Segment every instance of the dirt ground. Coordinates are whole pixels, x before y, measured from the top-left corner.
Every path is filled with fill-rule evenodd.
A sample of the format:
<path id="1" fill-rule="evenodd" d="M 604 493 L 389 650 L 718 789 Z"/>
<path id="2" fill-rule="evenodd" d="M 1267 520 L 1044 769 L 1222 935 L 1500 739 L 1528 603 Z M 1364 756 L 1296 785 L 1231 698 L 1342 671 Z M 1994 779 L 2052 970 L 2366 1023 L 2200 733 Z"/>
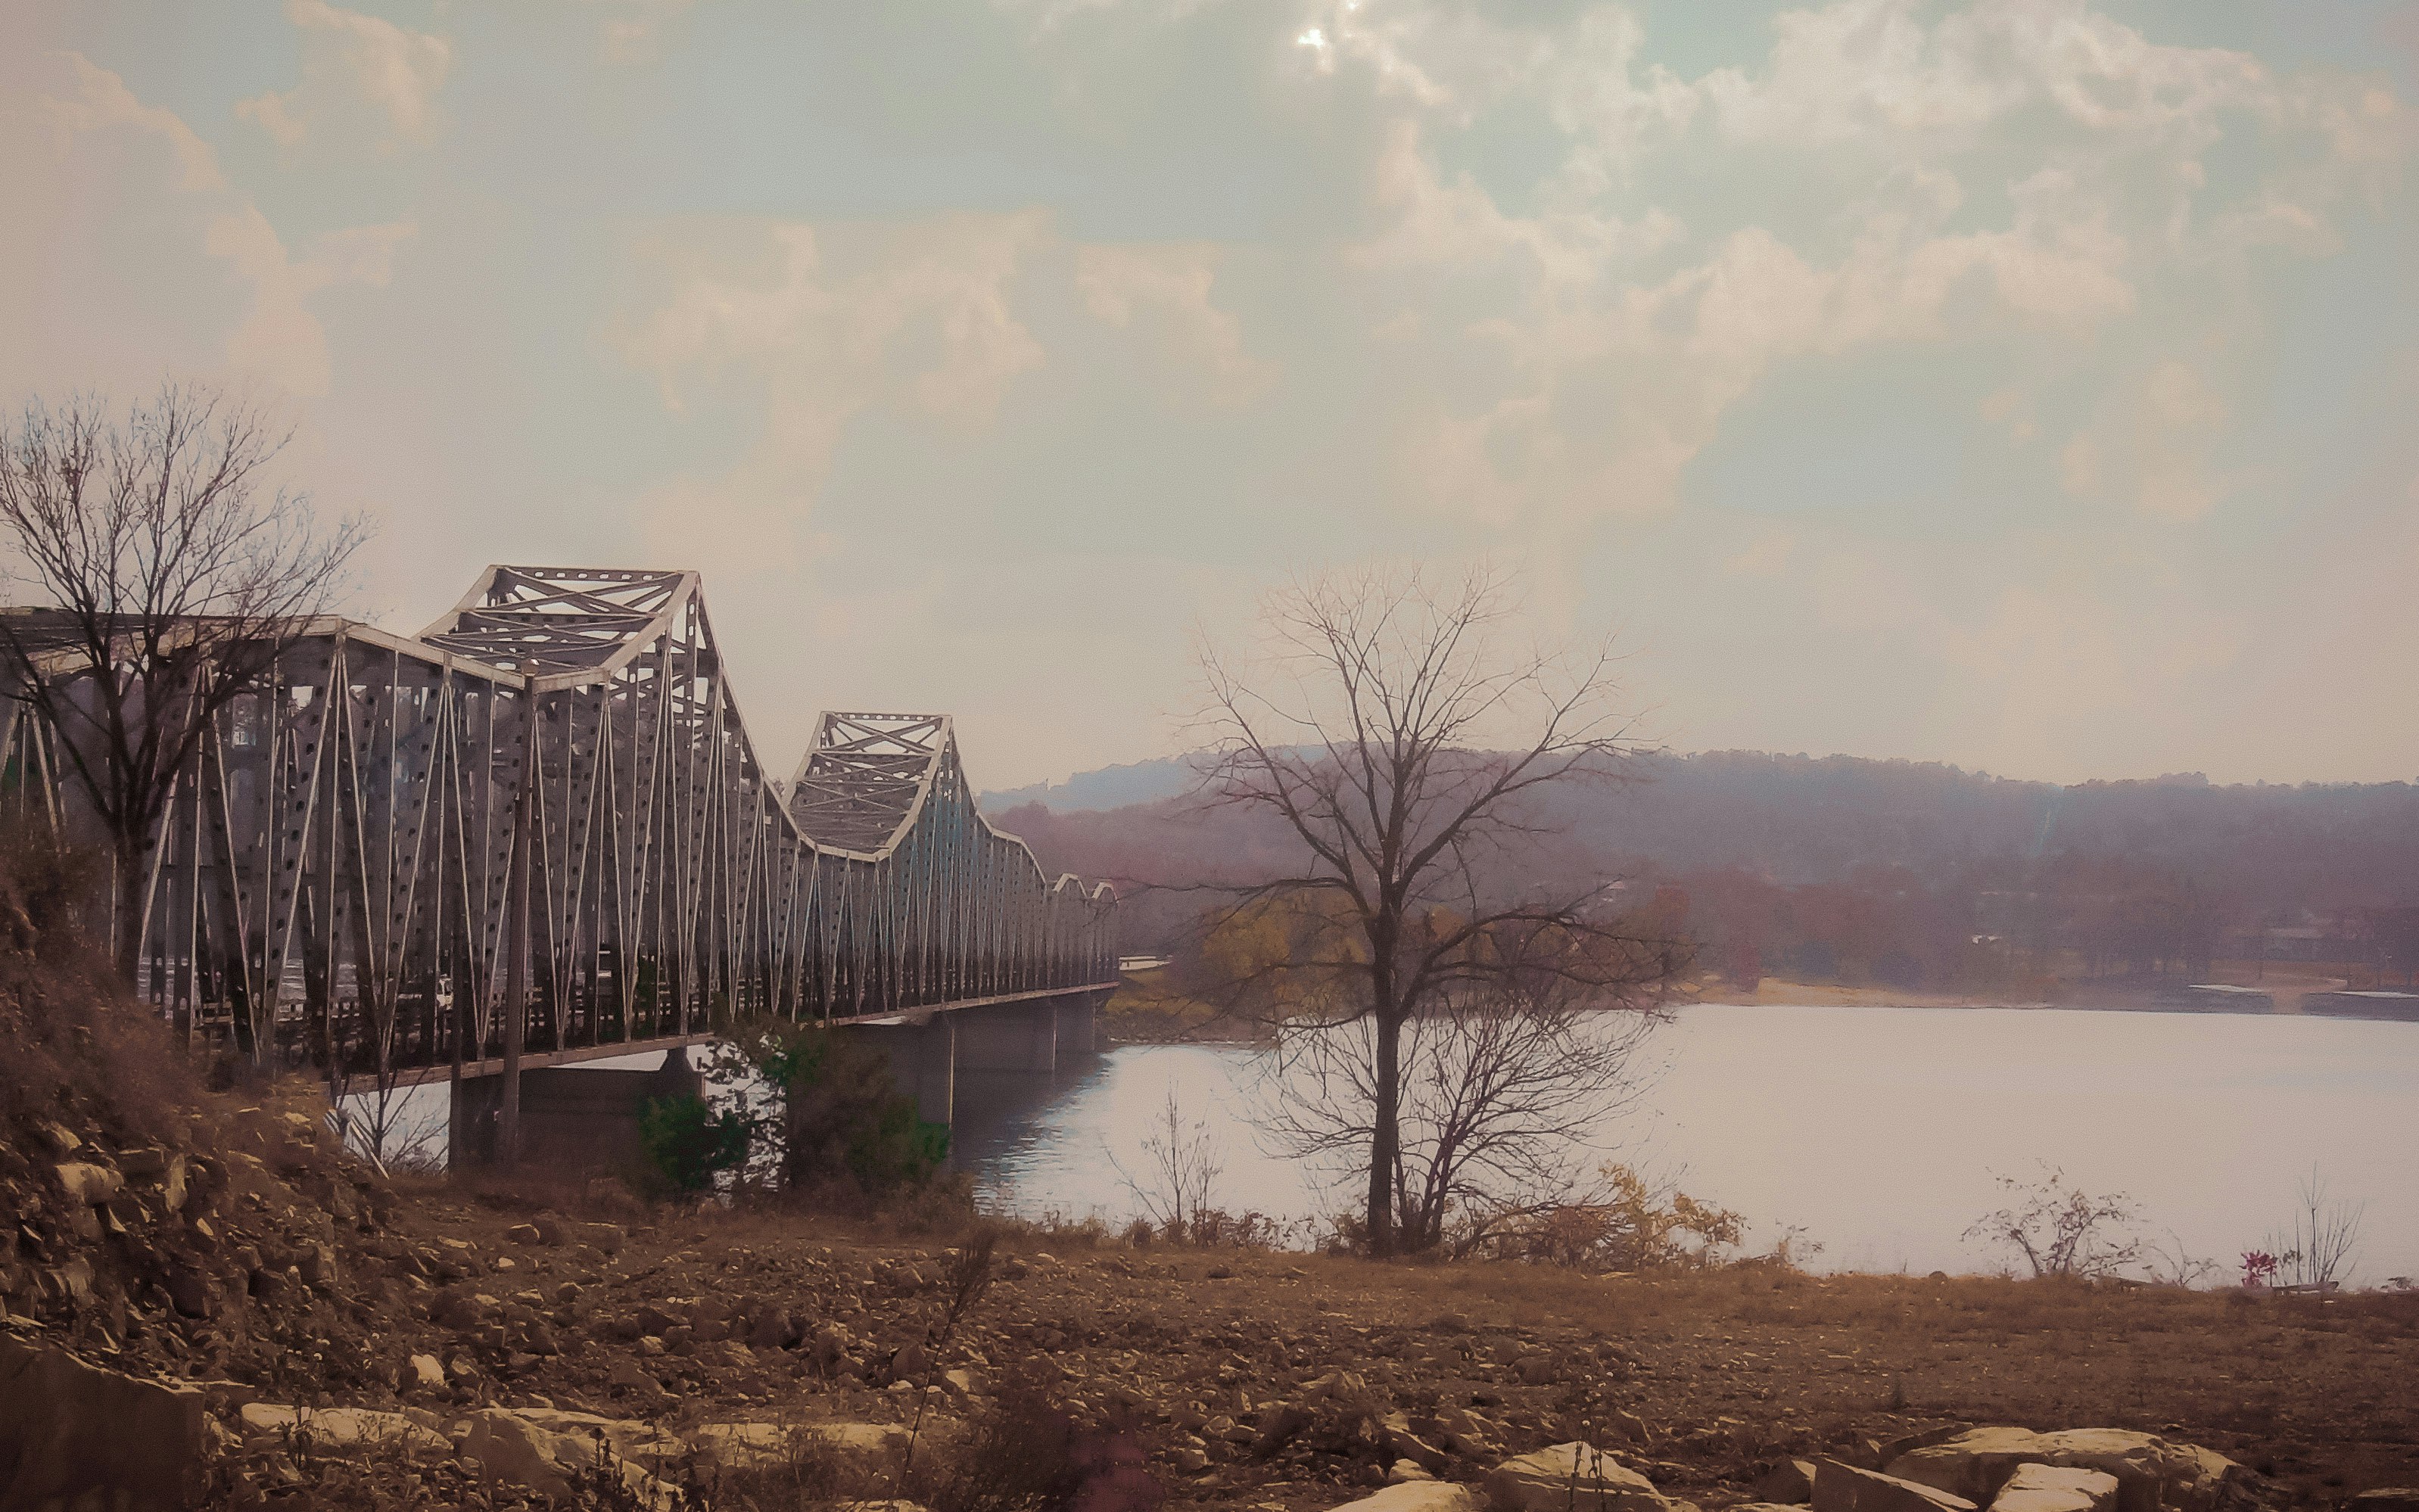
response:
<path id="1" fill-rule="evenodd" d="M 1579 1436 L 1619 1446 L 1663 1489 L 1711 1509 L 1751 1499 L 1755 1476 L 1782 1457 L 1822 1453 L 1871 1459 L 1876 1445 L 1941 1423 L 2135 1427 L 2213 1447 L 2273 1478 L 2278 1501 L 2329 1505 L 2371 1486 L 2419 1484 L 2419 1294 L 2360 1294 L 2321 1301 L 1974 1278 L 1816 1277 L 1752 1266 L 1669 1277 L 1598 1277 L 1527 1267 L 1381 1265 L 1342 1257 L 1071 1242 L 1083 1235 L 1016 1232 L 1001 1242 L 1001 1278 L 930 1360 L 898 1352 L 929 1334 L 941 1304 L 946 1239 L 895 1237 L 835 1220 L 715 1211 L 635 1226 L 618 1255 L 532 1246 L 518 1226 L 545 1197 L 438 1187 L 402 1196 L 395 1224 L 406 1249 L 438 1255 L 456 1277 L 392 1292 L 395 1325 L 384 1347 L 473 1355 L 477 1378 L 450 1388 L 457 1399 L 525 1400 L 673 1423 L 903 1420 L 917 1396 L 891 1375 L 928 1381 L 963 1368 L 977 1395 L 946 1394 L 942 1414 L 965 1412 L 1011 1381 L 1044 1391 L 1080 1421 L 1121 1424 L 1140 1445 L 1171 1506 L 1330 1508 L 1374 1475 L 1364 1458 L 1299 1441 L 1261 1458 L 1252 1443 L 1275 1412 L 1348 1371 L 1375 1397 L 1436 1433 L 1451 1422 L 1489 1448 L 1515 1453 Z M 550 1304 L 552 1355 L 502 1347 L 503 1331 L 442 1305 L 464 1291 Z M 1482 1450 L 1447 1467 L 1448 1479 L 1476 1475 Z"/>

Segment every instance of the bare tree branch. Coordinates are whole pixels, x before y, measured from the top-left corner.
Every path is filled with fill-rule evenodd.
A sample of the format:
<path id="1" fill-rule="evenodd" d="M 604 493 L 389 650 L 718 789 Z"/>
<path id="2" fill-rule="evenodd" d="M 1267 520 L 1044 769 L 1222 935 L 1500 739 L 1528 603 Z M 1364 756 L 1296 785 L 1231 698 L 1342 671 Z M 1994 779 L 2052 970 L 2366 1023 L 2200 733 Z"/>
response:
<path id="1" fill-rule="evenodd" d="M 1612 879 L 1574 896 L 1544 897 L 1515 882 L 1521 852 L 1543 833 L 1533 800 L 1561 783 L 1619 779 L 1626 750 L 1610 643 L 1571 651 L 1514 644 L 1518 608 L 1506 577 L 1484 566 L 1448 582 L 1419 571 L 1361 570 L 1295 583 L 1264 601 L 1258 645 L 1249 656 L 1201 646 L 1199 729 L 1210 752 L 1196 801 L 1271 816 L 1300 843 L 1300 866 L 1200 886 L 1220 900 L 1208 918 L 1208 939 L 1256 939 L 1253 949 L 1204 952 L 1225 968 L 1219 995 L 1277 1029 L 1280 1053 L 1324 1092 L 1283 1119 L 1285 1140 L 1302 1154 L 1356 1153 L 1367 1173 L 1366 1230 L 1375 1252 L 1437 1243 L 1444 1211 L 1483 1184 L 1529 1180 L 1617 1078 L 1626 1039 L 1579 1028 L 1580 1010 L 1652 1010 L 1687 949 L 1625 920 Z"/>
<path id="2" fill-rule="evenodd" d="M 10 596 L 27 607 L 0 611 L 0 677 L 54 738 L 66 772 L 83 794 L 113 856 L 112 953 L 131 984 L 145 922 L 148 851 L 183 767 L 228 704 L 258 683 L 291 640 L 349 588 L 349 563 L 368 533 L 357 517 L 320 531 L 307 497 L 283 489 L 262 493 L 262 474 L 291 438 L 256 409 L 203 385 L 170 383 L 117 416 L 100 396 L 76 395 L 55 411 L 33 400 L 14 431 L 0 430 L 0 535 L 12 548 Z"/>

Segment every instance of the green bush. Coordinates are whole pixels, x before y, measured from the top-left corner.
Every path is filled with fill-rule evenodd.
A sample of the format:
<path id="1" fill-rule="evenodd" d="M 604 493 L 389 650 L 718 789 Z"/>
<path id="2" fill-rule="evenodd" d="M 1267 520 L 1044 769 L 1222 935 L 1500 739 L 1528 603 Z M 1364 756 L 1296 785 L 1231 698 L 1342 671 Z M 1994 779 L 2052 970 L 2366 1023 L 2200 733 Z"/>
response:
<path id="1" fill-rule="evenodd" d="M 759 1131 L 780 1149 L 783 1184 L 792 1191 L 817 1192 L 840 1183 L 873 1199 L 926 1186 L 945 1165 L 949 1148 L 948 1128 L 918 1119 L 913 1101 L 898 1092 L 886 1056 L 863 1040 L 817 1026 L 771 1022 L 734 1037 L 737 1057 L 779 1092 L 779 1109 Z"/>
<path id="2" fill-rule="evenodd" d="M 648 1162 L 650 1184 L 672 1195 L 692 1195 L 707 1190 L 719 1173 L 738 1167 L 746 1159 L 751 1135 L 747 1119 L 736 1113 L 716 1113 L 701 1097 L 690 1094 L 647 1100 L 639 1117 L 639 1137 Z"/>

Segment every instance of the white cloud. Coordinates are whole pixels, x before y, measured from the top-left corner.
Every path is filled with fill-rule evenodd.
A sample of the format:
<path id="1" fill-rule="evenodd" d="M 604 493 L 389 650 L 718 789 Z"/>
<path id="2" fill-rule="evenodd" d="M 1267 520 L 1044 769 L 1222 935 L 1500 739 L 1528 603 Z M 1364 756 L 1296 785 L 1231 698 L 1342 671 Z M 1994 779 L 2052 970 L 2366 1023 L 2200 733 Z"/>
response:
<path id="1" fill-rule="evenodd" d="M 618 12 L 604 19 L 602 29 L 602 50 L 605 60 L 617 64 L 634 64 L 653 61 L 659 53 L 668 28 L 693 8 L 697 0 L 624 0 Z"/>
<path id="2" fill-rule="evenodd" d="M 1390 118 L 1369 179 L 1374 227 L 1349 255 L 1386 276 L 1364 292 L 1372 332 L 1425 332 L 1425 372 L 1441 373 L 1407 442 L 1409 472 L 1476 520 L 1561 532 L 1596 513 L 1663 510 L 1731 410 L 1780 364 L 1914 342 L 2048 340 L 2085 354 L 2160 292 L 2257 251 L 2323 256 L 2338 244 L 2330 208 L 2349 193 L 2377 189 L 2411 145 L 2411 114 L 2371 83 L 2314 74 L 2283 78 L 2240 51 L 2161 45 L 2078 0 L 1978 0 L 1946 12 L 1913 0 L 1849 0 L 1780 15 L 1765 59 L 1687 82 L 1641 60 L 1642 31 L 1627 8 L 1595 4 L 1535 24 L 1485 8 L 1413 0 L 1399 5 L 1320 8 L 1322 68 L 1363 70 Z M 1464 128 L 1495 111 L 1542 107 L 1564 134 L 1559 161 L 1541 162 L 1533 181 L 1450 169 Z M 1789 174 L 1841 186 L 1826 223 L 1771 205 L 1771 194 L 1691 196 L 1690 180 L 1786 162 Z M 2207 477 L 2153 459 L 2128 463 L 2141 507 L 2179 518 L 2208 508 Z M 2212 191 L 2201 157 L 2236 137 L 2274 164 L 2253 187 Z M 1658 162 L 1667 200 L 1641 197 L 1632 184 Z"/>
<path id="3" fill-rule="evenodd" d="M 1221 253 L 1206 243 L 1171 245 L 1088 245 L 1076 249 L 1075 283 L 1091 316 L 1119 329 L 1155 327 L 1169 348 L 1205 373 L 1213 403 L 1241 403 L 1263 392 L 1274 378 L 1273 369 L 1247 353 L 1237 316 L 1217 306 L 1210 298 Z"/>
<path id="4" fill-rule="evenodd" d="M 144 227 L 137 240 L 113 240 L 111 253 L 138 246 L 152 276 L 168 280 L 196 255 L 217 259 L 235 273 L 235 304 L 201 303 L 178 314 L 197 323 L 217 320 L 222 361 L 236 370 L 303 397 L 326 393 L 331 367 L 325 331 L 311 303 L 314 296 L 339 285 L 383 286 L 391 279 L 396 249 L 415 232 L 409 222 L 342 229 L 320 236 L 299 259 L 253 201 L 230 184 L 214 151 L 174 112 L 137 100 L 120 76 L 74 53 L 49 57 L 22 82 L 52 134 L 48 158 L 28 156 L 16 164 L 25 180 L 8 184 L 11 203 L 29 208 L 57 194 L 70 194 L 98 218 L 92 235 L 117 235 L 118 222 L 129 217 Z"/>
<path id="5" fill-rule="evenodd" d="M 2161 363 L 2135 387 L 2118 391 L 2091 424 L 2076 433 L 2060 454 L 2061 481 L 2069 493 L 2082 498 L 2120 498 L 2154 518 L 2184 523 L 2203 517 L 2228 488 L 2210 461 L 2210 451 L 2224 435 L 2229 409 L 2196 366 L 2175 359 Z"/>
<path id="6" fill-rule="evenodd" d="M 1728 576 L 1758 579 L 1778 579 L 1787 573 L 1796 544 L 1795 533 L 1785 529 L 1768 528 L 1756 532 L 1741 550 L 1725 557 L 1720 569 Z"/>
<path id="7" fill-rule="evenodd" d="M 453 44 L 445 38 L 407 30 L 380 18 L 339 8 L 322 0 L 287 0 L 285 13 L 301 37 L 302 80 L 293 90 L 265 93 L 236 103 L 236 116 L 255 122 L 282 147 L 294 148 L 313 137 L 362 130 L 383 153 L 433 141 L 439 127 L 436 99 L 454 62 Z"/>
<path id="8" fill-rule="evenodd" d="M 1012 379 L 1042 363 L 1045 352 L 1010 307 L 1009 285 L 1027 258 L 1049 240 L 1042 215 L 964 215 L 901 227 L 855 229 L 842 237 L 799 223 L 698 228 L 655 249 L 653 259 L 670 273 L 670 288 L 619 337 L 624 359 L 655 378 L 669 409 L 683 409 L 691 389 L 735 378 L 762 409 L 762 432 L 738 464 L 718 477 L 676 479 L 641 501 L 641 525 L 663 548 L 693 560 L 701 540 L 719 541 L 730 556 L 724 570 L 753 573 L 793 563 L 801 528 L 848 424 L 870 409 L 886 407 L 968 427 L 987 424 Z M 827 266 L 826 239 L 848 244 L 840 270 Z"/>

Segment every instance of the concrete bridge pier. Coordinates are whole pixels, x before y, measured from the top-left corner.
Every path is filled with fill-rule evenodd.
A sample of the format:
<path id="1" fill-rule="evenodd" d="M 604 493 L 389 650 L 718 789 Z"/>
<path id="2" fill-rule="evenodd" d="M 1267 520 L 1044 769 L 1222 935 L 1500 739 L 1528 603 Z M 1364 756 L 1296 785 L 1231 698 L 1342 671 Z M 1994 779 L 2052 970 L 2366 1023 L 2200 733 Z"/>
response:
<path id="1" fill-rule="evenodd" d="M 1092 1056 L 1098 1052 L 1097 1025 L 1098 1012 L 1109 995 L 1105 993 L 1087 993 L 1053 1000 L 1058 1055 L 1063 1057 Z"/>
<path id="2" fill-rule="evenodd" d="M 902 1019 L 845 1025 L 838 1031 L 857 1037 L 885 1053 L 898 1090 L 914 1101 L 919 1119 L 947 1126 L 953 1121 L 959 1036 L 958 1014 L 953 1012 L 931 1013 L 923 1022 Z"/>
<path id="3" fill-rule="evenodd" d="M 958 1069 L 965 1072 L 1019 1072 L 1049 1075 L 1057 1069 L 1060 1052 L 1056 1009 L 1052 999 L 994 1005 L 961 1010 L 953 1016 L 959 1021 Z"/>
<path id="4" fill-rule="evenodd" d="M 703 1094 L 703 1073 L 689 1065 L 684 1046 L 673 1046 L 653 1069 L 590 1069 L 569 1066 L 525 1069 L 520 1073 L 520 1136 L 522 1164 L 560 1170 L 619 1173 L 637 1170 L 645 1162 L 639 1131 L 639 1115 L 650 1099 Z M 449 1160 L 455 1167 L 496 1163 L 505 1076 L 495 1073 L 464 1078 L 451 1106 Z"/>

